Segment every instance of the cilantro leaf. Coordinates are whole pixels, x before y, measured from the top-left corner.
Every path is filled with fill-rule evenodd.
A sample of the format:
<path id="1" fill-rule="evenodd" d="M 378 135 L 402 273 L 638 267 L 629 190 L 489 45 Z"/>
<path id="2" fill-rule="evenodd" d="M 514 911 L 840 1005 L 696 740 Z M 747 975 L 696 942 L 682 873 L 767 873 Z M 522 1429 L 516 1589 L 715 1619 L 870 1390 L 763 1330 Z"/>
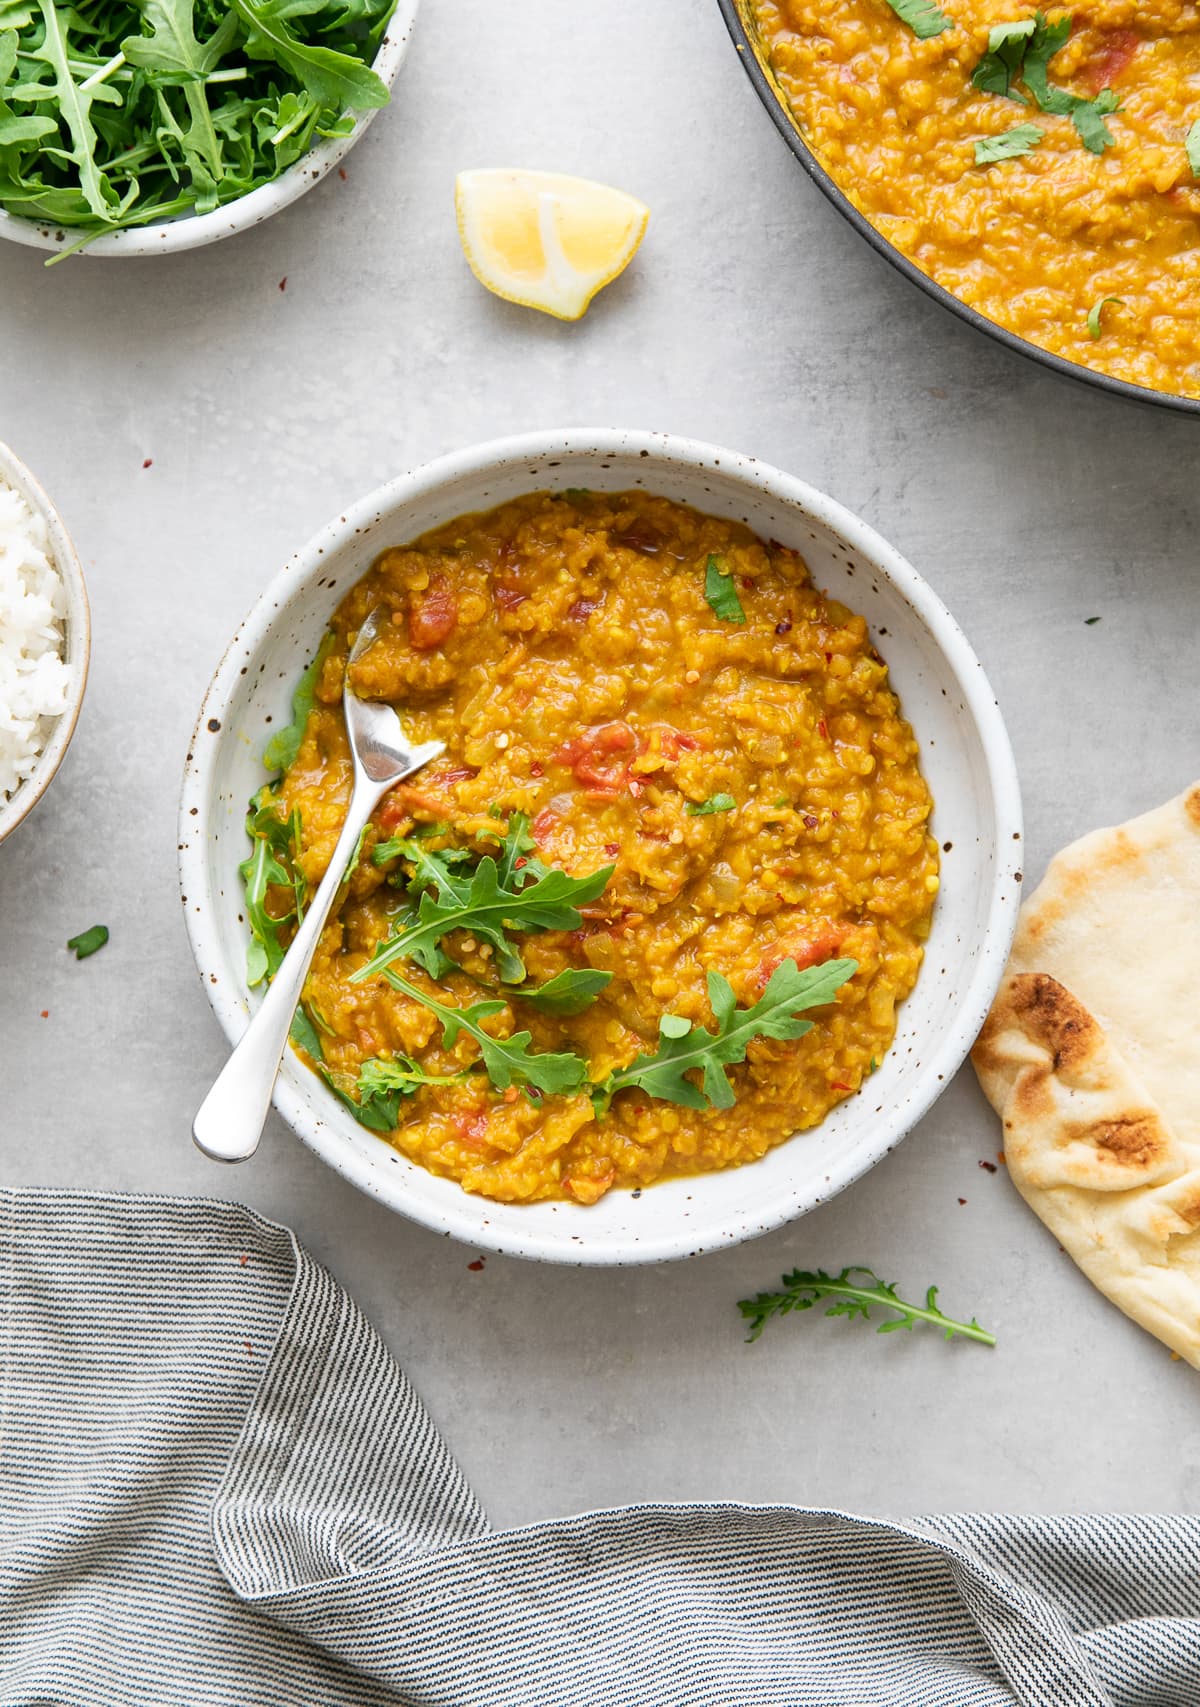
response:
<path id="1" fill-rule="evenodd" d="M 724 813 L 736 809 L 737 802 L 733 796 L 727 793 L 717 793 L 701 802 L 688 801 L 685 807 L 686 815 L 695 817 Z"/>
<path id="2" fill-rule="evenodd" d="M 306 1052 L 316 1063 L 323 1062 L 323 1048 L 319 1034 L 305 1007 L 302 1003 L 297 1007 L 289 1029 L 289 1035 L 293 1043 Z"/>
<path id="3" fill-rule="evenodd" d="M 1123 304 L 1123 299 L 1113 295 L 1109 295 L 1098 300 L 1090 309 L 1087 316 L 1087 329 L 1093 339 L 1099 339 L 1102 334 L 1102 312 L 1105 306 L 1112 304 Z"/>
<path id="4" fill-rule="evenodd" d="M 989 49 L 976 67 L 972 77 L 973 86 L 983 91 L 1022 101 L 1024 97 L 1013 93 L 1012 84 L 1018 76 L 1027 45 L 1037 27 L 1037 18 L 1030 18 L 994 26 L 989 33 Z"/>
<path id="5" fill-rule="evenodd" d="M 263 760 L 267 770 L 283 773 L 290 769 L 297 757 L 307 722 L 315 701 L 316 682 L 322 666 L 335 638 L 332 633 L 325 633 L 315 655 L 303 672 L 294 691 L 292 703 L 292 720 L 289 725 L 276 731 L 268 742 L 263 755 Z"/>
<path id="6" fill-rule="evenodd" d="M 836 959 L 801 971 L 793 959 L 786 959 L 775 969 L 760 999 L 747 1008 L 738 1008 L 732 987 L 720 973 L 708 972 L 708 993 L 717 1028 L 714 1033 L 670 1012 L 661 1017 L 659 1047 L 653 1055 L 641 1054 L 593 1089 L 597 1114 L 603 1114 L 614 1096 L 624 1089 L 639 1088 L 652 1097 L 695 1109 L 733 1107 L 735 1095 L 725 1069 L 744 1060 L 748 1044 L 758 1037 L 795 1040 L 811 1030 L 811 1022 L 795 1017 L 805 1010 L 827 1004 L 858 968 L 854 959 Z M 688 1075 L 694 1071 L 701 1075 L 699 1086 Z"/>
<path id="7" fill-rule="evenodd" d="M 1044 133 L 1040 128 L 1031 124 L 1022 124 L 996 136 L 976 140 L 974 147 L 975 163 L 981 165 L 1003 161 L 1020 157 L 1028 153 L 1042 141 Z"/>
<path id="8" fill-rule="evenodd" d="M 722 567 L 722 559 L 711 553 L 706 560 L 704 595 L 707 602 L 717 617 L 726 622 L 744 624 L 746 618 L 738 596 L 732 574 Z"/>
<path id="9" fill-rule="evenodd" d="M 1188 160 L 1194 177 L 1200 178 L 1200 119 L 1196 119 L 1190 127 L 1185 142 L 1185 146 Z"/>
<path id="10" fill-rule="evenodd" d="M 100 950 L 109 940 L 109 929 L 103 925 L 94 925 L 79 935 L 68 940 L 66 945 L 68 949 L 74 951 L 77 960 L 83 960 Z"/>
<path id="11" fill-rule="evenodd" d="M 516 988 L 507 993 L 528 1003 L 540 1011 L 563 1016 L 575 1015 L 585 1010 L 611 981 L 613 974 L 607 971 L 567 968 L 536 989 Z"/>
<path id="12" fill-rule="evenodd" d="M 1091 152 L 1098 155 L 1114 144 L 1115 139 L 1104 121 L 1105 116 L 1120 110 L 1120 100 L 1111 89 L 1104 89 L 1093 101 L 1082 101 L 1072 108 L 1070 116 L 1077 132 L 1085 147 Z"/>
<path id="13" fill-rule="evenodd" d="M 891 9 L 913 32 L 919 39 L 929 39 L 937 36 L 953 27 L 953 20 L 940 10 L 933 0 L 886 0 Z"/>
<path id="14" fill-rule="evenodd" d="M 435 1013 L 441 1022 L 444 1047 L 452 1048 L 464 1031 L 477 1042 L 490 1082 L 502 1091 L 517 1083 L 543 1092 L 568 1094 L 580 1089 L 586 1077 L 586 1063 L 574 1053 L 535 1053 L 529 1048 L 533 1038 L 528 1031 L 517 1032 L 505 1039 L 497 1039 L 484 1029 L 481 1022 L 505 1009 L 506 1002 L 496 999 L 481 1000 L 465 1008 L 453 1007 L 425 993 L 390 968 L 383 972 L 390 986 Z"/>
<path id="15" fill-rule="evenodd" d="M 1120 109 L 1119 97 L 1107 87 L 1091 101 L 1049 82 L 1049 63 L 1069 39 L 1074 21 L 1069 13 L 1051 25 L 1040 10 L 1032 18 L 994 27 L 989 34 L 989 49 L 974 70 L 972 81 L 975 87 L 1025 104 L 1028 98 L 1016 86 L 1021 83 L 1040 109 L 1056 116 L 1069 116 L 1081 141 L 1088 150 L 1099 155 L 1115 143 L 1104 117 Z M 976 162 L 982 164 L 989 160 L 1016 157 L 1011 154 L 982 154 L 976 143 Z M 1034 130 L 1030 125 L 1017 130 Z"/>
<path id="16" fill-rule="evenodd" d="M 927 1323 L 942 1330 L 946 1341 L 961 1336 L 992 1347 L 996 1344 L 995 1337 L 980 1327 L 974 1317 L 967 1324 L 945 1315 L 937 1305 L 937 1287 L 928 1287 L 924 1305 L 910 1304 L 899 1297 L 894 1284 L 881 1282 L 870 1268 L 854 1264 L 834 1276 L 821 1269 L 814 1271 L 795 1270 L 783 1276 L 781 1291 L 765 1292 L 739 1302 L 738 1308 L 749 1325 L 748 1342 L 756 1342 L 771 1319 L 815 1307 L 820 1301 L 833 1300 L 824 1315 L 869 1319 L 872 1308 L 881 1307 L 896 1313 L 879 1322 L 876 1331 L 882 1333 L 914 1328 L 918 1323 Z"/>

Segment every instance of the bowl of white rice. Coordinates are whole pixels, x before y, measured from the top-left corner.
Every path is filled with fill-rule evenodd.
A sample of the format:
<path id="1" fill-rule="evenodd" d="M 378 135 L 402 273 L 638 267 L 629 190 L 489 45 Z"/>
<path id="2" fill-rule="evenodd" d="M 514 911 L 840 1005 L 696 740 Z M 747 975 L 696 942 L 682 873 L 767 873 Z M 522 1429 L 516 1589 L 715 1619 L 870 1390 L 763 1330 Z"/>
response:
<path id="1" fill-rule="evenodd" d="M 0 442 L 0 843 L 29 813 L 48 788 L 74 732 L 86 681 L 90 644 L 89 607 L 81 566 L 60 516 L 33 474 L 7 446 Z"/>

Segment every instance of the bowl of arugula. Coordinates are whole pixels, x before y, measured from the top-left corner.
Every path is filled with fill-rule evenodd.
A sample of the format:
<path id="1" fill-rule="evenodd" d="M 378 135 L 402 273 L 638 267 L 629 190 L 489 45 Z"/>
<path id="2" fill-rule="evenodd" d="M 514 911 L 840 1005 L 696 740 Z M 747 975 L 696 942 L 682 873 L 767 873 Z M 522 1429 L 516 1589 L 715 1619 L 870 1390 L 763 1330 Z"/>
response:
<path id="1" fill-rule="evenodd" d="M 54 252 L 50 263 L 80 250 L 98 256 L 145 256 L 199 247 L 259 223 L 295 200 L 337 164 L 387 102 L 411 33 L 417 0 L 100 0 L 78 9 L 53 0 L 0 0 L 0 237 Z"/>
<path id="2" fill-rule="evenodd" d="M 185 919 L 205 994 L 230 1042 L 238 1040 L 262 991 L 251 959 L 253 894 L 243 879 L 259 845 L 247 838 L 247 806 L 287 761 L 284 749 L 308 720 L 300 696 L 336 609 L 384 550 L 531 492 L 646 493 L 739 523 L 803 556 L 817 585 L 864 616 L 873 634 L 883 635 L 890 675 L 920 747 L 922 770 L 935 800 L 933 831 L 942 848 L 941 883 L 922 970 L 901 1009 L 894 1043 L 875 1070 L 819 1123 L 743 1167 L 667 1178 L 644 1190 L 612 1189 L 597 1202 L 491 1200 L 427 1170 L 362 1121 L 328 1082 L 289 1049 L 276 1084 L 275 1107 L 299 1138 L 355 1186 L 413 1220 L 478 1248 L 572 1264 L 626 1264 L 667 1260 L 718 1249 L 772 1229 L 824 1202 L 881 1160 L 917 1122 L 961 1066 L 989 1007 L 1006 963 L 1020 895 L 1021 811 L 1013 758 L 997 705 L 978 660 L 949 612 L 911 566 L 867 525 L 799 480 L 745 456 L 671 436 L 637 431 L 562 429 L 476 447 L 404 475 L 349 509 L 301 549 L 265 591 L 230 644 L 202 704 L 186 766 L 178 840 Z"/>

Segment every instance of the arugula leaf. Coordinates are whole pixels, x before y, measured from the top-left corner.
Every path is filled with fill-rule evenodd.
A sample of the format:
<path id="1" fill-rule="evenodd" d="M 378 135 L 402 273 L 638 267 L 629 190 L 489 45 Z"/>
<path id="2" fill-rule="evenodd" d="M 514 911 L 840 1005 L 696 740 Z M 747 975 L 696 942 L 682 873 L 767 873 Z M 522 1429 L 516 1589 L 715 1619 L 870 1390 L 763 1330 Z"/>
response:
<path id="1" fill-rule="evenodd" d="M 975 163 L 982 165 L 1013 159 L 1027 154 L 1042 141 L 1045 132 L 1031 124 L 1021 124 L 1000 135 L 976 140 L 974 147 Z"/>
<path id="2" fill-rule="evenodd" d="M 541 1011 L 562 1016 L 570 1016 L 580 1013 L 593 1003 L 597 996 L 611 981 L 613 974 L 606 971 L 570 968 L 561 972 L 540 987 L 533 989 L 515 988 L 506 993 L 511 997 L 516 997 Z"/>
<path id="3" fill-rule="evenodd" d="M 253 797 L 246 827 L 253 844 L 250 856 L 238 866 L 245 890 L 245 910 L 252 937 L 247 948 L 247 978 L 250 989 L 274 976 L 287 952 L 281 939 L 283 930 L 290 922 L 301 922 L 307 884 L 298 864 L 302 834 L 300 812 L 295 809 L 287 819 L 281 819 L 271 803 L 269 787 Z M 291 889 L 292 905 L 279 917 L 267 911 L 266 903 L 267 891 L 273 887 Z"/>
<path id="4" fill-rule="evenodd" d="M 318 1064 L 323 1061 L 323 1048 L 319 1034 L 305 1007 L 301 1004 L 297 1008 L 290 1026 L 289 1035 L 293 1042 L 305 1051 Z"/>
<path id="5" fill-rule="evenodd" d="M 502 981 L 519 984 L 526 976 L 524 962 L 506 935 L 507 931 L 575 930 L 583 922 L 577 906 L 595 900 L 605 889 L 615 867 L 610 865 L 577 880 L 558 868 L 540 868 L 532 881 L 523 883 L 526 867 L 503 883 L 496 859 L 485 855 L 470 873 L 460 877 L 437 864 L 437 855 L 430 855 L 436 895 L 428 888 L 421 889 L 415 917 L 376 950 L 374 957 L 350 976 L 350 983 L 360 983 L 378 975 L 402 958 L 413 959 L 435 978 L 443 975 L 450 963 L 437 944 L 452 931 L 462 928 L 493 948 Z"/>
<path id="6" fill-rule="evenodd" d="M 722 567 L 722 561 L 717 555 L 711 554 L 706 559 L 704 595 L 710 607 L 721 620 L 732 623 L 744 624 L 746 620 L 736 589 L 732 574 Z"/>
<path id="7" fill-rule="evenodd" d="M 297 758 L 306 725 L 314 705 L 316 683 L 322 667 L 335 638 L 331 632 L 327 632 L 323 637 L 313 658 L 302 673 L 293 694 L 291 723 L 275 732 L 268 742 L 263 754 L 263 762 L 268 770 L 283 773 L 289 770 Z"/>
<path id="8" fill-rule="evenodd" d="M 68 45 L 68 21 L 74 14 L 60 12 L 52 0 L 39 0 L 45 28 L 42 43 L 32 50 L 31 57 L 45 62 L 55 73 L 54 96 L 71 140 L 71 148 L 55 151 L 78 167 L 80 188 L 90 211 L 100 221 L 110 224 L 121 200 L 96 162 L 97 136 L 91 116 L 92 103 L 103 101 L 119 101 L 120 97 L 102 84 L 86 90 L 76 81 L 72 69 L 73 56 Z M 10 99 L 19 91 L 9 90 Z"/>
<path id="9" fill-rule="evenodd" d="M 882 1283 L 870 1268 L 853 1264 L 834 1276 L 823 1270 L 809 1271 L 794 1270 L 782 1277 L 782 1291 L 760 1293 L 755 1298 L 739 1301 L 738 1309 L 749 1324 L 748 1342 L 757 1341 L 770 1320 L 798 1311 L 808 1310 L 824 1300 L 834 1300 L 824 1315 L 869 1319 L 871 1310 L 880 1306 L 896 1313 L 879 1322 L 876 1331 L 880 1333 L 911 1329 L 923 1322 L 942 1329 L 946 1341 L 961 1336 L 994 1348 L 996 1337 L 981 1328 L 973 1316 L 968 1324 L 945 1315 L 937 1305 L 937 1287 L 929 1286 L 923 1306 L 909 1303 L 899 1297 L 894 1283 Z"/>
<path id="10" fill-rule="evenodd" d="M 235 11 L 249 29 L 243 49 L 250 58 L 270 60 L 291 74 L 322 107 L 365 109 L 380 108 L 388 103 L 388 88 L 373 70 L 358 59 L 328 47 L 311 45 L 294 34 L 285 21 L 285 9 L 274 0 L 256 6 L 249 0 L 231 0 Z"/>
<path id="11" fill-rule="evenodd" d="M 1185 142 L 1185 147 L 1189 164 L 1194 177 L 1200 178 L 1200 119 L 1196 119 L 1190 127 Z"/>
<path id="12" fill-rule="evenodd" d="M 727 793 L 718 793 L 701 802 L 688 801 L 685 806 L 686 815 L 695 817 L 723 813 L 736 809 L 737 802 L 733 796 Z"/>
<path id="13" fill-rule="evenodd" d="M 953 20 L 943 13 L 933 0 L 886 0 L 889 7 L 913 32 L 919 39 L 929 39 L 953 28 Z"/>
<path id="14" fill-rule="evenodd" d="M 529 1048 L 533 1038 L 528 1031 L 520 1031 L 505 1039 L 493 1038 L 480 1023 L 505 1009 L 505 1001 L 494 999 L 479 1001 L 465 1008 L 452 1007 L 425 993 L 389 968 L 384 975 L 391 986 L 436 1014 L 441 1022 L 444 1047 L 452 1048 L 464 1031 L 477 1042 L 490 1082 L 501 1091 L 514 1084 L 530 1086 L 542 1092 L 568 1094 L 580 1089 L 586 1077 L 586 1063 L 574 1053 L 535 1053 Z"/>
<path id="15" fill-rule="evenodd" d="M 106 945 L 109 940 L 109 929 L 103 925 L 94 925 L 79 935 L 68 940 L 66 945 L 68 949 L 74 951 L 77 960 L 84 960 Z"/>
<path id="16" fill-rule="evenodd" d="M 694 1109 L 733 1107 L 736 1098 L 725 1069 L 744 1060 L 748 1044 L 758 1037 L 797 1040 L 811 1030 L 811 1022 L 795 1017 L 805 1010 L 827 1004 L 857 969 L 857 961 L 839 958 L 801 971 L 793 959 L 786 959 L 775 969 L 760 999 L 748 1008 L 737 1008 L 734 991 L 722 974 L 710 971 L 707 978 L 709 1001 L 718 1027 L 713 1033 L 676 1014 L 664 1014 L 660 1021 L 660 1043 L 655 1055 L 640 1054 L 593 1089 L 597 1115 L 605 1113 L 613 1097 L 624 1089 L 637 1088 L 656 1098 Z M 700 1072 L 700 1085 L 685 1075 Z"/>
<path id="17" fill-rule="evenodd" d="M 1087 327 L 1092 339 L 1099 339 L 1102 334 L 1102 312 L 1104 307 L 1110 304 L 1123 304 L 1123 299 L 1113 295 L 1109 295 L 1098 300 L 1089 311 L 1087 317 Z"/>

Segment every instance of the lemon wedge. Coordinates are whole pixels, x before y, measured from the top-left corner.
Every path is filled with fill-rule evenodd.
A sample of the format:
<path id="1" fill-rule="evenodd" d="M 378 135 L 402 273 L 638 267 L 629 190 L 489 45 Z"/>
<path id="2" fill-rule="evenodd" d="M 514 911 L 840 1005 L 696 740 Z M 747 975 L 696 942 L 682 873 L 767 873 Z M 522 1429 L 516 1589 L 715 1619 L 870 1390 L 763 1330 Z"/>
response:
<path id="1" fill-rule="evenodd" d="M 480 282 L 496 295 L 568 321 L 581 318 L 596 293 L 623 271 L 641 244 L 650 210 L 634 197 L 609 186 L 563 174 L 511 169 L 481 169 L 461 172 L 456 179 L 456 211 L 461 242 L 469 264 Z"/>

